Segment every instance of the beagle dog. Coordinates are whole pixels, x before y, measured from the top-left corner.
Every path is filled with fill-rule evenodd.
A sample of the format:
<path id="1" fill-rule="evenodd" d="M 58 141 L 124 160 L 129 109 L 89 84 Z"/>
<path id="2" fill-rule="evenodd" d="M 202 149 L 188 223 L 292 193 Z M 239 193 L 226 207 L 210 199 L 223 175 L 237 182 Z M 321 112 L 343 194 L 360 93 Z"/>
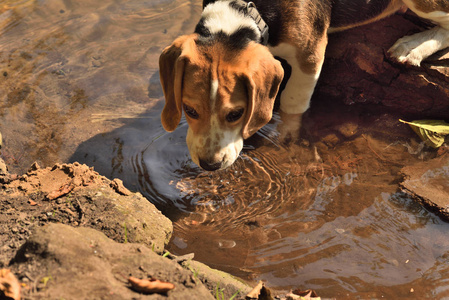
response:
<path id="1" fill-rule="evenodd" d="M 160 57 L 160 77 L 166 101 L 161 117 L 162 126 L 169 132 L 175 130 L 184 112 L 189 126 L 186 141 L 193 161 L 205 170 L 212 171 L 228 167 L 236 160 L 243 146 L 243 140 L 249 137 L 271 120 L 274 102 L 284 73 L 281 64 L 274 56 L 283 58 L 291 67 L 291 75 L 280 97 L 280 109 L 282 114 L 299 116 L 307 110 L 322 67 L 329 33 L 369 23 L 389 15 L 405 6 L 421 17 L 431 20 L 438 25 L 429 30 L 399 39 L 389 50 L 391 57 L 401 63 L 419 66 L 421 61 L 438 51 L 449 46 L 449 0 L 256 0 L 252 2 L 240 0 L 204 0 L 202 14 L 193 34 L 178 37 L 169 47 L 164 49 Z"/>

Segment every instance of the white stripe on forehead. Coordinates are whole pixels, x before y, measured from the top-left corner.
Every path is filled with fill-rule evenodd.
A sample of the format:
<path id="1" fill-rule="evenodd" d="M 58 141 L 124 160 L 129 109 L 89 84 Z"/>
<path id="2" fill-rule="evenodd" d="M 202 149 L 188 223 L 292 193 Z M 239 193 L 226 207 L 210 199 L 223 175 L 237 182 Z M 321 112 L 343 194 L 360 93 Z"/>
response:
<path id="1" fill-rule="evenodd" d="M 211 104 L 211 108 L 212 110 L 214 109 L 217 97 L 218 89 L 218 84 L 219 84 L 217 79 L 211 79 L 210 97 Z"/>
<path id="2" fill-rule="evenodd" d="M 260 32 L 257 26 L 252 18 L 244 14 L 233 8 L 229 5 L 229 1 L 217 1 L 206 6 L 202 14 L 202 19 L 204 19 L 204 26 L 209 30 L 212 35 L 221 31 L 229 35 L 244 27 L 248 27 L 253 29 L 256 33 Z"/>

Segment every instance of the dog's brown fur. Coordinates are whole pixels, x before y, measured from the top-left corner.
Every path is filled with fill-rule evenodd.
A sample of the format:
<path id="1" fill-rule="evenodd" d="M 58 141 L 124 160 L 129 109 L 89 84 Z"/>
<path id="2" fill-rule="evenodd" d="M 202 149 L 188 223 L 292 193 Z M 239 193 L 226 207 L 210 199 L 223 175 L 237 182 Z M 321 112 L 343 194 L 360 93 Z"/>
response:
<path id="1" fill-rule="evenodd" d="M 389 51 L 393 59 L 406 64 L 419 65 L 421 61 L 438 50 L 449 46 L 449 0 L 443 0 L 253 0 L 257 7 L 261 9 L 261 14 L 271 29 L 267 47 L 258 43 L 258 36 L 262 31 L 255 22 L 241 11 L 246 4 L 240 0 L 205 0 L 203 17 L 198 24 L 194 34 L 180 37 L 164 50 L 160 59 L 160 75 L 166 101 L 161 117 L 164 128 L 172 132 L 180 121 L 184 108 L 189 126 L 187 141 L 192 158 L 195 162 L 210 170 L 227 167 L 236 159 L 245 139 L 253 134 L 271 119 L 273 104 L 283 76 L 281 65 L 272 55 L 283 57 L 292 67 L 291 76 L 280 98 L 280 108 L 284 115 L 298 116 L 308 109 L 311 96 L 323 64 L 329 33 L 369 23 L 390 15 L 405 5 L 419 15 L 440 24 L 431 30 L 400 39 Z M 230 122 L 228 116 L 240 109 L 243 113 L 242 117 Z M 291 136 L 296 136 L 299 126 L 288 128 Z M 246 30 L 246 36 L 240 37 L 242 27 Z"/>

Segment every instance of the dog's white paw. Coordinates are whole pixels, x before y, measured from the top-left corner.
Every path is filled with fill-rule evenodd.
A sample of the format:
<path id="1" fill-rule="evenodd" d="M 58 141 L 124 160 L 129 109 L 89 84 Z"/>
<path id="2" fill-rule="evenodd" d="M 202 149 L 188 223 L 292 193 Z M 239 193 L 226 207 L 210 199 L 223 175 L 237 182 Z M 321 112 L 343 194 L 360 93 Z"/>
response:
<path id="1" fill-rule="evenodd" d="M 443 28 L 437 26 L 429 30 L 415 34 L 410 36 L 406 36 L 398 40 L 388 51 L 391 58 L 401 63 L 416 66 L 420 66 L 422 61 L 436 52 L 449 46 L 449 31 Z"/>
<path id="2" fill-rule="evenodd" d="M 422 60 L 424 59 L 419 49 L 420 43 L 417 42 L 417 40 L 413 39 L 413 36 L 407 36 L 398 40 L 388 51 L 389 56 L 398 62 L 403 64 L 407 64 L 415 66 L 420 66 Z"/>

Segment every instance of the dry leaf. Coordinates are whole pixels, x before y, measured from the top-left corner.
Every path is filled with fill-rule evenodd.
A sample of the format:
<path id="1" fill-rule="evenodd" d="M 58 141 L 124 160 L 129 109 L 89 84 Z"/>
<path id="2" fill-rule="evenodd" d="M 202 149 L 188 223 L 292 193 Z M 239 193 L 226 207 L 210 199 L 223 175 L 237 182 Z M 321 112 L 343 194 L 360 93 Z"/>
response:
<path id="1" fill-rule="evenodd" d="M 123 182 L 122 180 L 115 178 L 115 179 L 111 181 L 110 186 L 118 193 L 125 196 L 128 196 L 132 194 L 131 190 L 130 192 L 125 186 L 124 188 Z"/>
<path id="2" fill-rule="evenodd" d="M 49 200 L 53 200 L 65 195 L 69 193 L 73 190 L 75 186 L 73 185 L 66 184 L 66 185 L 60 187 L 59 189 L 49 193 L 47 196 L 48 201 Z"/>
<path id="3" fill-rule="evenodd" d="M 175 288 L 174 284 L 167 282 L 166 282 L 151 278 L 152 279 L 140 279 L 130 276 L 127 281 L 131 284 L 131 288 L 136 291 L 147 294 L 154 293 L 165 293 Z"/>
<path id="4" fill-rule="evenodd" d="M 271 295 L 271 291 L 267 288 L 265 286 L 263 282 L 261 281 L 259 281 L 258 285 L 250 292 L 246 295 L 245 299 L 250 300 L 273 300 L 273 298 Z"/>
<path id="5" fill-rule="evenodd" d="M 318 296 L 314 290 L 309 290 L 311 289 L 304 291 L 299 290 L 295 290 L 286 295 L 287 299 L 288 300 L 321 300 L 320 296 L 319 298 Z"/>
<path id="6" fill-rule="evenodd" d="M 21 287 L 18 281 L 12 272 L 8 269 L 1 269 L 0 272 L 0 290 L 3 294 L 5 296 L 15 300 L 20 300 Z"/>
<path id="7" fill-rule="evenodd" d="M 444 143 L 445 139 L 445 135 L 449 135 L 449 124 L 443 121 L 439 120 L 418 120 L 409 122 L 402 120 L 398 121 L 408 124 L 428 146 L 435 148 L 439 147 Z"/>

